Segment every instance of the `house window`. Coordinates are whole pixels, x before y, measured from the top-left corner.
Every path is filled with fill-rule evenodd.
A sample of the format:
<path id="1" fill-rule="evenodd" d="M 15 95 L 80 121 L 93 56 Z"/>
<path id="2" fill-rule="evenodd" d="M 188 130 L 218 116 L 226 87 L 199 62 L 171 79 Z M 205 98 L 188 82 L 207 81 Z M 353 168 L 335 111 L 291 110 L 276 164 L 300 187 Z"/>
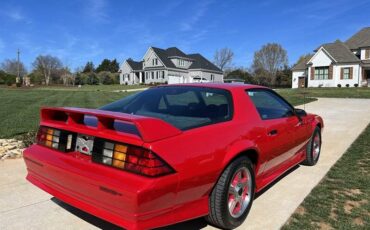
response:
<path id="1" fill-rule="evenodd" d="M 154 72 L 151 72 L 151 79 L 154 79 Z"/>
<path id="2" fill-rule="evenodd" d="M 128 81 L 130 81 L 130 75 L 128 73 L 127 76 Z"/>
<path id="3" fill-rule="evenodd" d="M 160 72 L 156 71 L 156 79 L 160 78 L 159 77 L 159 73 Z"/>
<path id="4" fill-rule="evenodd" d="M 316 67 L 315 70 L 315 80 L 327 80 L 328 78 L 329 71 L 329 67 Z"/>
<path id="5" fill-rule="evenodd" d="M 165 77 L 165 71 L 163 71 L 161 72 L 162 78 L 163 80 Z"/>
<path id="6" fill-rule="evenodd" d="M 343 79 L 350 79 L 350 68 L 343 68 Z"/>
<path id="7" fill-rule="evenodd" d="M 179 66 L 185 66 L 185 61 L 181 59 L 178 60 Z"/>
<path id="8" fill-rule="evenodd" d="M 214 76 L 215 75 L 211 74 L 211 81 L 214 81 Z"/>
<path id="9" fill-rule="evenodd" d="M 154 66 L 158 65 L 158 60 L 159 59 L 155 58 L 153 59 L 152 60 L 152 65 Z"/>
<path id="10" fill-rule="evenodd" d="M 370 49 L 366 49 L 365 52 L 365 59 L 370 59 Z"/>

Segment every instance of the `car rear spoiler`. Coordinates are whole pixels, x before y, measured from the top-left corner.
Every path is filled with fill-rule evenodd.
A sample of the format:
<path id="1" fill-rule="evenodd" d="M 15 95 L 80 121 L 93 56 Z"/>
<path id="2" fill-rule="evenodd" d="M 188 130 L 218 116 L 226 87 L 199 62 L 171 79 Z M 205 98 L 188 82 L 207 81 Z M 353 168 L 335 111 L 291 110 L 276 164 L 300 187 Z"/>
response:
<path id="1" fill-rule="evenodd" d="M 122 135 L 126 136 L 130 134 L 120 132 L 114 129 L 114 122 L 121 122 L 133 124 L 136 128 L 139 134 L 138 137 L 145 142 L 152 142 L 174 136 L 182 133 L 182 131 L 170 124 L 160 119 L 156 118 L 148 117 L 117 112 L 106 111 L 94 109 L 90 109 L 67 107 L 45 107 L 41 109 L 41 116 L 40 125 L 76 131 L 87 131 L 86 135 L 93 134 L 93 135 L 100 134 L 109 134 L 112 136 L 118 136 Z M 97 126 L 93 127 L 86 125 L 84 121 L 86 115 L 96 117 L 97 122 Z"/>

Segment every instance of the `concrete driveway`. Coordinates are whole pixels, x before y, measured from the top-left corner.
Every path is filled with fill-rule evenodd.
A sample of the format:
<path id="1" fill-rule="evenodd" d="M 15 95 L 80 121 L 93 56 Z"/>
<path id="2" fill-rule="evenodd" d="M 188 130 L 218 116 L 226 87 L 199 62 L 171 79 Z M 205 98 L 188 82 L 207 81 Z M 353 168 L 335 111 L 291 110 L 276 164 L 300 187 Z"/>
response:
<path id="1" fill-rule="evenodd" d="M 292 170 L 257 198 L 246 221 L 239 229 L 279 229 L 291 215 L 303 200 L 318 183 L 332 166 L 341 156 L 367 125 L 370 121 L 370 99 L 336 99 L 320 98 L 319 100 L 306 105 L 306 111 L 319 114 L 324 118 L 325 125 L 321 158 L 318 164 L 314 167 L 299 166 Z M 83 212 L 57 200 L 24 180 L 26 173 L 25 166 L 22 159 L 0 161 L 0 229 L 100 229 L 113 229 L 117 227 L 100 219 Z M 213 229 L 201 219 L 197 219 L 165 228 L 166 229 Z"/>

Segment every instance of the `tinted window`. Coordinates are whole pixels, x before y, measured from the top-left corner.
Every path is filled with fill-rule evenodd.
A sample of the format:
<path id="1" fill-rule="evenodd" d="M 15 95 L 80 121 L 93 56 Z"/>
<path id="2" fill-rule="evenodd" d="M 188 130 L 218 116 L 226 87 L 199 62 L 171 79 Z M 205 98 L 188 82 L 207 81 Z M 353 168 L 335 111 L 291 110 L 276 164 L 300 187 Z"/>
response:
<path id="1" fill-rule="evenodd" d="M 230 120 L 232 116 L 232 103 L 231 94 L 227 90 L 198 87 L 178 86 L 170 86 L 166 87 L 160 87 L 152 88 L 142 92 L 110 104 L 99 109 L 105 110 L 133 114 L 158 118 L 167 122 L 182 130 L 190 129 L 190 128 L 202 126 Z"/>
<path id="2" fill-rule="evenodd" d="M 249 96 L 253 102 L 262 119 L 273 119 L 291 116 L 293 115 L 292 108 L 287 102 L 275 93 L 268 90 L 254 89 L 252 90 L 248 90 L 247 92 Z"/>

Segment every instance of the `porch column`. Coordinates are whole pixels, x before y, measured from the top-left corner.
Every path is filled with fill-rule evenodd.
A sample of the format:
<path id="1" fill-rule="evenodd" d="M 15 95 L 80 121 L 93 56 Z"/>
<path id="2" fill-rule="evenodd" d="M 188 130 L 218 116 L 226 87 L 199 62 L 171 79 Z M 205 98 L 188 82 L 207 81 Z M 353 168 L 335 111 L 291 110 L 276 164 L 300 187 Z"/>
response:
<path id="1" fill-rule="evenodd" d="M 141 85 L 142 81 L 142 72 L 139 72 L 139 82 Z"/>

